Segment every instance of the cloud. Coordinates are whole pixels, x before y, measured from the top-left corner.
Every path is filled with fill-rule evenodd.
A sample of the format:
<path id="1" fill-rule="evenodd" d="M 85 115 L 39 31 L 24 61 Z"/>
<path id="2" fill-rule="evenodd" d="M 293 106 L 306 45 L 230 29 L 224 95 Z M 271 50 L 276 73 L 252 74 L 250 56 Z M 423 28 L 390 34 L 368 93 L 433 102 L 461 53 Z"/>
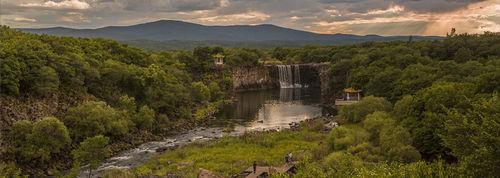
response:
<path id="1" fill-rule="evenodd" d="M 220 15 L 208 17 L 202 17 L 197 19 L 197 21 L 205 23 L 227 23 L 232 24 L 245 22 L 246 23 L 255 23 L 260 22 L 266 20 L 271 17 L 270 15 L 260 12 L 254 11 L 249 12 L 236 14 L 224 15 Z"/>
<path id="2" fill-rule="evenodd" d="M 18 17 L 14 18 L 14 21 L 19 22 L 36 22 L 37 20 L 32 18 Z"/>
<path id="3" fill-rule="evenodd" d="M 320 0 L 319 2 L 326 4 L 331 4 L 341 6 L 353 12 L 367 12 L 373 9 L 378 9 L 382 7 L 386 7 L 391 4 L 398 5 L 404 7 L 408 10 L 418 12 L 448 12 L 457 10 L 465 8 L 469 5 L 480 2 L 487 1 L 485 0 Z"/>
<path id="4" fill-rule="evenodd" d="M 57 9 L 67 9 L 82 10 L 89 9 L 90 7 L 90 5 L 86 2 L 78 0 L 65 0 L 56 2 L 56 1 L 49 0 L 42 3 L 24 3 L 20 5 L 21 7 L 38 8 Z"/>
<path id="5" fill-rule="evenodd" d="M 484 31 L 500 31 L 500 0 L 1 0 L 0 14 L 4 24 L 15 27 L 44 27 L 63 26 L 77 28 L 96 28 L 117 25 L 130 25 L 165 19 L 179 20 L 210 25 L 257 24 L 273 24 L 285 27 L 322 33 L 341 33 L 364 34 L 397 35 L 417 34 L 428 35 L 444 35 L 454 26 L 458 32 L 480 33 Z M 22 17 L 27 19 L 36 17 L 36 22 L 30 22 Z"/>
<path id="6" fill-rule="evenodd" d="M 391 5 L 389 8 L 385 9 L 378 9 L 370 10 L 365 14 L 370 15 L 374 15 L 389 14 L 393 14 L 402 12 L 406 9 L 402 6 L 398 5 Z"/>

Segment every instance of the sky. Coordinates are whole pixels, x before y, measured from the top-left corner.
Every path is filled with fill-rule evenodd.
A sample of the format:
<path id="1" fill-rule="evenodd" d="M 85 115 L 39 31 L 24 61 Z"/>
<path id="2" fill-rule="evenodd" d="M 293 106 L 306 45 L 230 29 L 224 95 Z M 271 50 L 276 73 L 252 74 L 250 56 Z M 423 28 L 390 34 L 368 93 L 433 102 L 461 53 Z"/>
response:
<path id="1" fill-rule="evenodd" d="M 481 33 L 485 31 L 500 32 L 500 0 L 0 0 L 0 24 L 18 28 L 35 28 L 60 26 L 75 28 L 98 28 L 106 26 L 117 26 L 130 25 L 160 20 L 179 20 L 206 25 L 239 25 L 272 24 L 284 27 L 326 34 L 332 34 L 339 33 L 365 35 L 369 34 L 388 35 L 436 35 L 443 36 L 454 27 L 458 33 Z"/>

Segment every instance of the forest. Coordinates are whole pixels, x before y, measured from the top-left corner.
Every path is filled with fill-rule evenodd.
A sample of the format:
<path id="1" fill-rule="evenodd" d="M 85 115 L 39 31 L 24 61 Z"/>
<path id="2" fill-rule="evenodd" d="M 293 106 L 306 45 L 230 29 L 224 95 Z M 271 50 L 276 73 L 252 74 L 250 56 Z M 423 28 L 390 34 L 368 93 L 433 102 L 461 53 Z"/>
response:
<path id="1" fill-rule="evenodd" d="M 338 113 L 333 119 L 341 125 L 325 133 L 324 119 L 314 120 L 302 126 L 299 131 L 291 131 L 254 134 L 248 134 L 241 138 L 229 138 L 211 143 L 194 145 L 164 154 L 131 171 L 112 172 L 108 175 L 144 176 L 153 175 L 162 176 L 172 172 L 181 175 L 196 176 L 196 171 L 200 168 L 212 170 L 216 174 L 229 177 L 242 171 L 255 160 L 259 160 L 258 165 L 282 165 L 282 156 L 291 152 L 299 162 L 296 177 L 499 177 L 500 162 L 496 159 L 500 156 L 500 103 L 498 93 L 500 89 L 500 33 L 486 33 L 481 35 L 473 34 L 452 35 L 441 41 L 367 43 L 356 45 L 336 47 L 310 47 L 294 49 L 276 48 L 268 52 L 272 59 L 287 63 L 331 62 L 331 94 L 334 99 L 346 86 L 364 90 L 365 96 L 361 102 L 339 108 Z M 276 174 L 271 177 L 288 177 L 288 175 Z M 230 149 L 237 147 L 242 149 Z"/>
<path id="2" fill-rule="evenodd" d="M 232 165 L 246 166 L 260 152 L 268 154 L 267 163 L 275 164 L 285 152 L 294 152 L 300 160 L 297 177 L 410 177 L 498 177 L 500 150 L 500 33 L 449 35 L 444 40 L 425 41 L 366 42 L 361 44 L 341 46 L 310 46 L 299 48 L 252 49 L 242 48 L 198 47 L 191 51 L 146 51 L 110 40 L 62 37 L 28 34 L 2 26 L 0 30 L 0 93 L 2 103 L 13 100 L 57 98 L 59 102 L 65 103 L 69 106 L 49 117 L 37 118 L 3 118 L 0 142 L 0 177 L 47 176 L 74 176 L 63 171 L 87 166 L 94 168 L 112 154 L 142 142 L 156 139 L 160 136 L 208 122 L 219 106 L 231 97 L 232 83 L 229 70 L 233 67 L 256 66 L 273 63 L 285 64 L 331 62 L 330 98 L 325 101 L 331 101 L 346 87 L 362 89 L 365 96 L 361 102 L 339 109 L 335 119 L 341 126 L 322 133 L 322 121 L 313 121 L 296 132 L 264 133 L 249 134 L 239 138 L 227 138 L 209 143 L 193 145 L 168 153 L 133 170 L 109 173 L 110 178 L 120 174 L 126 177 L 147 176 L 163 176 L 169 171 L 189 175 L 199 167 L 212 168 L 221 175 L 230 175 L 237 171 Z M 250 154 L 247 160 L 228 159 L 226 165 L 215 164 L 216 159 L 206 159 L 205 151 L 212 151 L 212 157 Z M 198 162 L 184 170 L 176 170 L 170 165 L 163 168 L 165 158 L 181 162 L 191 159 Z M 212 59 L 217 53 L 225 56 L 226 66 L 221 68 L 214 66 Z M 256 152 L 223 152 L 231 147 L 254 147 Z"/>

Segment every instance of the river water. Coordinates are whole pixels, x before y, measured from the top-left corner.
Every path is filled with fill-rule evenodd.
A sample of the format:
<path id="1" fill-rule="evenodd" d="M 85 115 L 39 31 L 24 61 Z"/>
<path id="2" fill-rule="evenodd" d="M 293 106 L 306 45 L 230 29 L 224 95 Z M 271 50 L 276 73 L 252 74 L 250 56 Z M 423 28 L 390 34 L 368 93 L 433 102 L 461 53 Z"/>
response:
<path id="1" fill-rule="evenodd" d="M 224 136 L 237 136 L 249 131 L 277 130 L 285 128 L 289 128 L 291 123 L 297 123 L 304 120 L 320 116 L 324 113 L 321 105 L 321 95 L 319 90 L 310 88 L 283 88 L 279 89 L 241 92 L 235 95 L 235 102 L 224 107 L 216 116 L 211 127 L 207 128 L 197 128 L 187 132 L 158 141 L 145 143 L 136 148 L 122 152 L 106 160 L 98 169 L 93 171 L 99 173 L 109 169 L 126 169 L 133 168 L 143 163 L 152 157 L 162 152 L 197 141 L 203 141 L 220 138 Z M 79 177 L 83 177 L 88 175 L 88 171 L 82 171 Z"/>

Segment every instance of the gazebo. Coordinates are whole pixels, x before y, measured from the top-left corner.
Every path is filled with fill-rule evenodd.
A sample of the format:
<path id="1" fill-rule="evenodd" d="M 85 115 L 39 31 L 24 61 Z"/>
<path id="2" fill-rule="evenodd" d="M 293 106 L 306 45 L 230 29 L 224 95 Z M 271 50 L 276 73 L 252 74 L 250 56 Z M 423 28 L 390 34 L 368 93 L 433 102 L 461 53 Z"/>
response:
<path id="1" fill-rule="evenodd" d="M 344 89 L 344 97 L 346 101 L 357 101 L 361 100 L 361 92 L 362 92 L 361 90 L 357 90 L 351 87 L 349 88 Z"/>
<path id="2" fill-rule="evenodd" d="M 362 91 L 363 90 L 358 90 L 351 87 L 343 90 L 344 91 L 343 96 L 343 98 L 335 100 L 335 104 L 336 106 L 349 105 L 360 101 L 362 97 L 361 95 Z"/>
<path id="3" fill-rule="evenodd" d="M 213 56 L 213 57 L 215 65 L 223 65 L 224 63 L 223 59 L 224 59 L 225 56 L 219 53 L 214 55 Z"/>

